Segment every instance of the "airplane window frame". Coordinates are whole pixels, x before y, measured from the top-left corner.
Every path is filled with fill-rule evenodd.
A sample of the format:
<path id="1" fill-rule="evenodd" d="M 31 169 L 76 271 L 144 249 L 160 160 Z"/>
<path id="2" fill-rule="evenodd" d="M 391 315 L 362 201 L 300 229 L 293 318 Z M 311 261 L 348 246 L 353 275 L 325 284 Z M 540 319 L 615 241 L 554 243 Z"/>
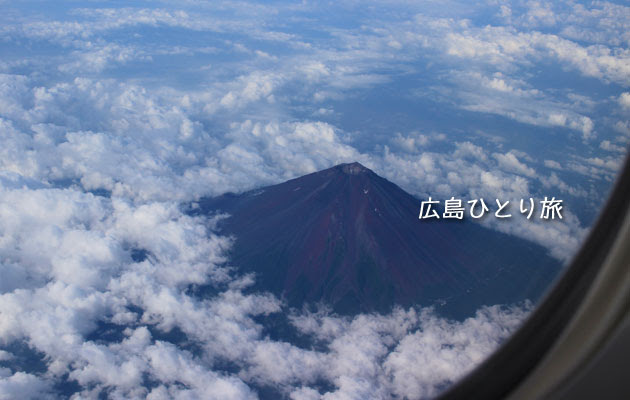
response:
<path id="1" fill-rule="evenodd" d="M 440 400 L 454 400 L 475 398 L 484 399 L 502 399 L 507 397 L 517 389 L 539 365 L 568 327 L 577 312 L 584 304 L 584 300 L 618 239 L 624 225 L 630 217 L 630 156 L 627 155 L 613 188 L 596 222 L 579 250 L 554 284 L 520 327 L 497 349 L 483 362 L 436 398 Z M 615 327 L 607 327 L 611 330 Z"/>

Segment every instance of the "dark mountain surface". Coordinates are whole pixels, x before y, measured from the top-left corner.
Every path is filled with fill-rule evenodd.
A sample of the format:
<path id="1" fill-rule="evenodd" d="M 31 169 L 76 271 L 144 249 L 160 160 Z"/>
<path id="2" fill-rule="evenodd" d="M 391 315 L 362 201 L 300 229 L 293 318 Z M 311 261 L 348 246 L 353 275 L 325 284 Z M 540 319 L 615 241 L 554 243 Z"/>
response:
<path id="1" fill-rule="evenodd" d="M 225 212 L 231 215 L 220 224 L 223 233 L 237 238 L 230 254 L 230 262 L 244 271 L 256 272 L 257 289 L 268 290 L 286 299 L 290 306 L 300 307 L 307 303 L 325 302 L 331 305 L 335 311 L 344 314 L 369 311 L 388 311 L 395 304 L 428 306 L 435 305 L 438 312 L 457 318 L 469 316 L 481 305 L 505 304 L 530 299 L 536 301 L 550 284 L 560 269 L 560 263 L 547 255 L 545 249 L 527 241 L 491 230 L 467 220 L 422 220 L 418 218 L 420 201 L 397 186 L 357 163 L 340 165 L 279 184 L 240 194 L 227 194 L 215 198 L 203 199 L 195 213 Z"/>

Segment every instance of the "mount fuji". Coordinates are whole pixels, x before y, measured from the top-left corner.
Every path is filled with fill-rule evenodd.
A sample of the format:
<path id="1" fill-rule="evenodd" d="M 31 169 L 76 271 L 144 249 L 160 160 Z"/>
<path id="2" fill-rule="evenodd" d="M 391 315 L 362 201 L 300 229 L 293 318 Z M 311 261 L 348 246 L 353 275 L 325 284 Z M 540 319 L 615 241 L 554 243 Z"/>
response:
<path id="1" fill-rule="evenodd" d="M 223 234 L 233 235 L 235 241 L 229 255 L 231 263 L 242 271 L 256 273 L 255 289 L 269 291 L 285 299 L 289 306 L 300 308 L 308 304 L 325 303 L 341 314 L 376 311 L 386 312 L 396 305 L 434 306 L 437 311 L 455 319 L 470 316 L 482 305 L 505 304 L 538 299 L 560 271 L 560 262 L 549 256 L 544 248 L 531 242 L 492 230 L 472 221 L 451 219 L 419 220 L 420 201 L 396 185 L 358 163 L 340 165 L 278 184 L 238 194 L 229 193 L 218 197 L 201 199 L 196 214 L 212 214 L 222 212 L 230 215 L 218 225 Z"/>

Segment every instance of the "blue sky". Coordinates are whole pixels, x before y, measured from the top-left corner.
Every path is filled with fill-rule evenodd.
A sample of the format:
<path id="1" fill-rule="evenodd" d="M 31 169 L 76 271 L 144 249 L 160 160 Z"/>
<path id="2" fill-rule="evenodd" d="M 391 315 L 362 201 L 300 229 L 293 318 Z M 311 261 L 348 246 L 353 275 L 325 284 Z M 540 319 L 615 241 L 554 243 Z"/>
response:
<path id="1" fill-rule="evenodd" d="M 179 205 L 228 191 L 237 192 L 279 182 L 343 162 L 359 161 L 420 198 L 507 199 L 552 196 L 565 199 L 564 221 L 484 220 L 488 226 L 541 244 L 557 259 L 568 261 L 593 222 L 621 164 L 630 138 L 630 9 L 619 2 L 495 1 L 474 5 L 469 2 L 338 2 L 332 3 L 159 1 L 155 2 L 2 2 L 0 29 L 0 270 L 0 344 L 25 343 L 48 360 L 44 374 L 0 367 L 0 394 L 33 392 L 33 397 L 55 396 L 58 381 L 75 381 L 88 399 L 106 389 L 113 397 L 175 397 L 204 392 L 203 381 L 225 389 L 217 398 L 255 398 L 255 385 L 269 381 L 293 399 L 352 398 L 361 387 L 385 398 L 393 394 L 422 398 L 433 394 L 489 352 L 525 314 L 520 308 L 486 309 L 467 322 L 443 321 L 426 311 L 408 310 L 385 316 L 358 316 L 353 321 L 329 315 L 296 315 L 293 322 L 314 335 L 326 335 L 327 352 L 307 350 L 265 338 L 254 316 L 280 312 L 282 303 L 267 294 L 244 294 L 249 281 L 228 268 L 223 254 L 231 242 L 214 230 L 214 223 L 183 215 Z M 200 357 L 152 336 L 147 327 L 179 329 L 205 350 Z M 88 334 L 104 322 L 128 327 L 120 343 L 95 343 Z M 224 289 L 216 298 L 201 300 L 188 297 L 183 289 L 189 284 L 212 284 Z M 427 347 L 425 331 L 453 345 L 457 354 L 439 354 Z M 129 254 L 134 247 L 148 248 L 155 258 L 136 263 Z M 373 345 L 351 351 L 354 334 L 373 338 Z M 237 373 L 216 370 L 220 359 L 237 364 Z M 437 364 L 423 373 L 409 367 L 420 361 Z M 456 342 L 474 330 L 486 332 L 478 340 Z M 321 393 L 315 383 L 328 380 L 333 389 Z M 349 361 L 359 353 L 365 371 Z M 0 361 L 16 358 L 6 346 Z M 332 359 L 337 370 L 326 371 Z"/>

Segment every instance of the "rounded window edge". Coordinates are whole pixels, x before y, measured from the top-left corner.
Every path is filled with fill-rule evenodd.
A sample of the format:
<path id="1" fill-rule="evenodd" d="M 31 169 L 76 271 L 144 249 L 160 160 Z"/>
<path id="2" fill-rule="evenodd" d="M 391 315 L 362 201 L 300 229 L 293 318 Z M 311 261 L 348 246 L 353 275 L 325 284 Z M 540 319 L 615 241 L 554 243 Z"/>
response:
<path id="1" fill-rule="evenodd" d="M 623 167 L 620 171 L 614 186 L 596 222 L 582 245 L 565 269 L 540 302 L 517 330 L 483 362 L 437 397 L 440 400 L 451 400 L 475 398 L 492 399 L 509 398 L 514 392 L 518 395 L 527 392 L 527 381 L 531 374 L 539 367 L 562 336 L 566 334 L 580 308 L 584 306 L 588 295 L 601 272 L 615 245 L 619 243 L 624 224 L 630 224 L 630 157 L 626 156 Z M 623 317 L 623 312 L 628 313 L 627 309 L 616 311 L 618 315 L 612 318 L 597 333 L 604 336 L 591 339 L 600 343 L 613 332 Z M 543 397 L 550 395 L 568 378 L 567 370 L 557 371 L 556 377 L 548 377 L 553 382 L 544 389 L 537 388 Z"/>

